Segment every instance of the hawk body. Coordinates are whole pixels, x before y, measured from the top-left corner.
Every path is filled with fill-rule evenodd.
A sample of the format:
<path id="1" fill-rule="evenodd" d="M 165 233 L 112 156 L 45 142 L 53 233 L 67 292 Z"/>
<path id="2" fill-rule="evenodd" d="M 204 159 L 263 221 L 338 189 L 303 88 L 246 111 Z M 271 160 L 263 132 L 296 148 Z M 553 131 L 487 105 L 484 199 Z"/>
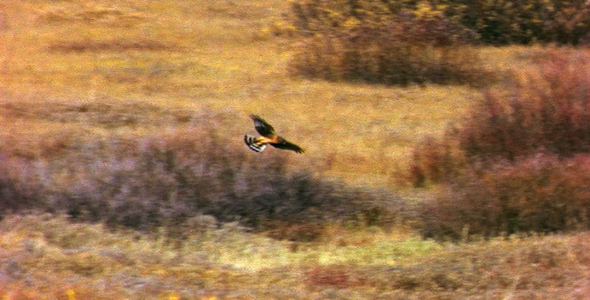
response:
<path id="1" fill-rule="evenodd" d="M 279 149 L 289 150 L 294 151 L 298 153 L 302 153 L 306 150 L 288 141 L 284 138 L 278 135 L 275 130 L 270 124 L 260 117 L 256 115 L 251 115 L 256 131 L 262 136 L 256 137 L 249 135 L 244 135 L 244 140 L 247 146 L 252 150 L 258 152 L 262 152 L 269 145 Z"/>

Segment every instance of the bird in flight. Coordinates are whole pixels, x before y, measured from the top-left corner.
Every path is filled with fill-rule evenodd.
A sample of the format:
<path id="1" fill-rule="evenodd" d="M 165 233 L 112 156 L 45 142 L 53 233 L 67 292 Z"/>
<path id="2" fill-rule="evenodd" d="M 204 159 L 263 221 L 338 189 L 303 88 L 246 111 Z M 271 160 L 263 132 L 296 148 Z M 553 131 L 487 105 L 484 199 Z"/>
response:
<path id="1" fill-rule="evenodd" d="M 298 153 L 303 153 L 306 151 L 297 145 L 290 142 L 278 135 L 273 127 L 263 119 L 257 115 L 251 115 L 252 120 L 254 121 L 255 129 L 262 136 L 258 137 L 246 134 L 244 137 L 244 140 L 247 146 L 252 150 L 258 152 L 262 152 L 269 144 L 274 147 L 279 149 L 290 150 L 294 151 Z"/>

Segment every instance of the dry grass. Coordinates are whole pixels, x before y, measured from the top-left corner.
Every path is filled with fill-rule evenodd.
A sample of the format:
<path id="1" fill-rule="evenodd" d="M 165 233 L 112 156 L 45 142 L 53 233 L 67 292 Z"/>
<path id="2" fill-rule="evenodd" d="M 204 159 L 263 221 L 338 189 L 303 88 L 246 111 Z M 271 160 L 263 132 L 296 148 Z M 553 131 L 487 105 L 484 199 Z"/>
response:
<path id="1" fill-rule="evenodd" d="M 569 299 L 587 299 L 590 258 L 588 254 L 588 233 L 570 236 L 524 237 L 460 245 L 441 245 L 405 237 L 401 241 L 381 232 L 363 233 L 363 241 L 349 234 L 342 237 L 358 243 L 347 245 L 332 242 L 293 252 L 289 244 L 253 235 L 234 225 L 215 228 L 207 218 L 195 219 L 202 227 L 190 233 L 190 239 L 181 244 L 171 244 L 160 234 L 113 233 L 98 225 L 74 224 L 62 217 L 49 215 L 25 216 L 12 215 L 0 222 L 1 268 L 0 295 L 6 299 L 289 299 L 441 299 L 505 299 L 553 299 L 557 296 Z"/>
<path id="2" fill-rule="evenodd" d="M 236 122 L 228 125 L 229 132 L 237 134 L 251 128 L 247 113 L 259 113 L 269 120 L 287 136 L 307 147 L 313 155 L 300 158 L 300 167 L 312 168 L 325 163 L 329 175 L 344 176 L 349 180 L 378 185 L 388 182 L 393 167 L 422 132 L 438 133 L 466 107 L 476 90 L 466 87 L 450 87 L 438 86 L 397 88 L 363 85 L 337 84 L 291 79 L 286 70 L 290 55 L 282 41 L 264 36 L 264 27 L 277 17 L 285 4 L 280 1 L 255 2 L 202 2 L 198 5 L 183 2 L 170 7 L 159 2 L 110 1 L 71 3 L 9 1 L 4 4 L 4 14 L 14 16 L 8 19 L 9 29 L 0 33 L 10 46 L 2 60 L 2 102 L 22 110 L 17 121 L 13 110 L 0 114 L 0 123 L 15 130 L 14 135 L 29 134 L 34 138 L 38 131 L 60 131 L 65 127 L 79 128 L 81 118 L 86 118 L 84 130 L 104 132 L 109 123 L 117 130 L 152 130 L 154 111 L 179 116 L 177 121 L 165 122 L 164 126 L 174 126 L 201 113 L 202 109 L 228 112 L 236 115 Z M 102 111 L 89 118 L 80 116 L 91 114 L 54 112 L 68 106 L 90 106 L 90 113 L 104 102 L 114 108 L 102 119 Z M 167 51 L 151 51 L 145 45 L 155 42 Z M 15 121 L 32 125 L 14 128 Z M 84 51 L 51 51 L 58 49 L 84 49 Z M 138 113 L 133 106 L 150 107 Z M 36 115 L 42 110 L 45 118 Z M 92 22 L 81 22 L 90 17 Z"/>

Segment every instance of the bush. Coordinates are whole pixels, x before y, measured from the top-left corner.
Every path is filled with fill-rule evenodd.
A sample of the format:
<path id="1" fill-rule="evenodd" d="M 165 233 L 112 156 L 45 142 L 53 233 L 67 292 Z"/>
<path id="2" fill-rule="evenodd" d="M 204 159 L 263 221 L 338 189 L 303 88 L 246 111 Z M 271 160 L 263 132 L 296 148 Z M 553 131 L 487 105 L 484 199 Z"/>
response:
<path id="1" fill-rule="evenodd" d="M 446 6 L 445 15 L 458 17 L 463 25 L 474 30 L 479 34 L 481 42 L 494 45 L 512 44 L 549 43 L 570 44 L 575 45 L 587 42 L 590 31 L 590 6 L 586 0 L 571 0 L 567 1 L 559 0 L 503 1 L 441 0 Z"/>
<path id="2" fill-rule="evenodd" d="M 520 156 L 531 155 L 538 152 L 552 153 L 564 157 L 587 152 L 590 147 L 590 73 L 590 55 L 586 53 L 571 53 L 554 51 L 549 53 L 542 61 L 539 67 L 523 74 L 516 74 L 513 84 L 508 95 L 495 91 L 487 92 L 483 100 L 477 104 L 470 115 L 461 126 L 459 139 L 462 147 L 470 158 L 500 157 L 512 160 Z"/>
<path id="3" fill-rule="evenodd" d="M 405 0 L 401 1 L 391 0 L 376 1 L 364 0 L 349 1 L 345 0 L 308 0 L 294 2 L 288 17 L 291 29 L 308 34 L 324 32 L 328 29 L 342 29 L 358 23 L 369 23 L 380 26 L 392 21 L 400 14 L 409 12 L 421 19 L 425 17 L 441 16 L 464 28 L 468 28 L 477 34 L 480 43 L 497 45 L 543 43 L 552 43 L 578 45 L 588 42 L 590 30 L 590 6 L 586 0 L 536 0 L 524 2 L 516 1 L 486 1 L 452 0 L 425 1 Z"/>
<path id="4" fill-rule="evenodd" d="M 422 209 L 422 216 L 424 223 L 422 234 L 427 237 L 460 239 L 469 234 L 491 236 L 521 232 L 554 232 L 584 230 L 590 230 L 590 155 L 580 155 L 564 160 L 554 155 L 540 155 L 535 157 L 520 160 L 515 163 L 500 163 L 487 170 L 474 170 L 471 175 L 455 182 L 442 192 L 433 201 L 425 203 Z"/>
<path id="5" fill-rule="evenodd" d="M 460 238 L 465 231 L 486 236 L 525 231 L 553 232 L 590 228 L 588 210 L 590 203 L 588 150 L 590 146 L 590 55 L 584 53 L 552 50 L 537 57 L 540 63 L 539 67 L 523 72 L 515 72 L 508 90 L 488 90 L 481 101 L 475 103 L 470 113 L 440 139 L 428 138 L 415 146 L 409 176 L 414 186 L 423 186 L 430 183 L 447 183 L 440 188 L 445 190 L 423 205 L 424 236 Z"/>
<path id="6" fill-rule="evenodd" d="M 480 84 L 486 72 L 479 67 L 479 60 L 475 51 L 466 43 L 475 37 L 469 30 L 443 15 L 436 7 L 410 5 L 410 1 L 388 6 L 385 2 L 359 1 L 309 1 L 302 3 L 293 3 L 290 17 L 293 25 L 300 33 L 303 40 L 299 45 L 290 66 L 291 74 L 333 80 L 358 81 L 383 84 L 439 83 Z M 405 9 L 414 6 L 416 11 Z"/>
<path id="7" fill-rule="evenodd" d="M 427 136 L 418 142 L 414 147 L 408 173 L 407 179 L 415 187 L 423 187 L 430 184 L 450 181 L 460 175 L 466 164 L 464 154 L 458 148 L 455 141 L 450 138 L 437 139 L 431 136 Z"/>
<path id="8" fill-rule="evenodd" d="M 321 225 L 326 223 L 356 218 L 361 211 L 373 208 L 377 195 L 370 192 L 347 187 L 340 183 L 325 181 L 305 171 L 289 172 L 286 153 L 264 153 L 264 157 L 249 152 L 247 148 L 235 148 L 233 143 L 217 135 L 215 129 L 194 128 L 150 137 L 107 137 L 83 144 L 73 143 L 69 151 L 64 150 L 59 156 L 30 158 L 4 155 L 0 162 L 0 203 L 3 210 L 39 209 L 51 212 L 65 212 L 76 220 L 97 221 L 113 226 L 123 226 L 148 231 L 161 226 L 176 226 L 197 215 L 210 215 L 222 222 L 238 221 L 256 230 L 265 230 L 279 222 L 285 225 L 306 222 Z"/>
<path id="9" fill-rule="evenodd" d="M 590 82 L 590 53 L 553 50 L 538 56 L 539 66 L 526 71 L 516 71 L 507 85 L 503 86 L 503 90 L 495 89 L 486 91 L 482 100 L 475 103 L 465 118 L 447 132 L 443 138 L 438 141 L 432 138 L 415 147 L 410 180 L 416 185 L 420 182 L 441 182 L 452 178 L 452 176 L 440 176 L 436 174 L 461 174 L 463 169 L 469 165 L 481 164 L 488 165 L 500 160 L 516 161 L 520 158 L 534 155 L 540 153 L 552 154 L 565 158 L 581 153 L 586 153 L 590 147 Z M 430 165 L 424 163 L 424 157 L 431 157 Z M 425 142 L 433 146 L 424 147 Z"/>
<path id="10" fill-rule="evenodd" d="M 314 34 L 328 31 L 339 28 L 346 28 L 356 24 L 362 21 L 370 21 L 378 23 L 383 22 L 390 19 L 394 13 L 393 10 L 399 11 L 400 9 L 409 7 L 408 1 L 397 1 L 394 7 L 389 7 L 386 2 L 368 1 L 326 0 L 307 0 L 305 1 L 295 1 L 291 3 L 289 12 L 286 17 L 299 34 L 310 36 Z"/>

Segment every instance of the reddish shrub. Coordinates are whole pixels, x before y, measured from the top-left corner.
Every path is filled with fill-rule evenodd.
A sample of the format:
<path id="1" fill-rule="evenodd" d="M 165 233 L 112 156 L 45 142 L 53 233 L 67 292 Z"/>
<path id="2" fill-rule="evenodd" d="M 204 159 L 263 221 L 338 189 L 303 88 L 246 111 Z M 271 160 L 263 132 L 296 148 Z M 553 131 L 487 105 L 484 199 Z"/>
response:
<path id="1" fill-rule="evenodd" d="M 427 237 L 449 237 L 456 239 L 464 237 L 465 233 L 491 236 L 503 233 L 510 234 L 518 232 L 551 232 L 590 229 L 590 155 L 580 155 L 567 159 L 561 159 L 555 155 L 540 155 L 512 162 L 496 163 L 491 169 L 478 170 L 474 167 L 470 175 L 458 180 L 443 191 L 434 200 L 423 204 L 422 217 L 424 222 L 423 235 Z"/>
<path id="2" fill-rule="evenodd" d="M 520 72 L 515 72 L 507 86 L 503 86 L 503 90 L 493 89 L 486 91 L 482 100 L 475 103 L 468 114 L 438 141 L 430 137 L 415 146 L 410 172 L 410 180 L 415 184 L 446 181 L 462 173 L 470 165 L 477 164 L 492 165 L 499 160 L 507 160 L 512 161 L 539 153 L 553 154 L 565 158 L 590 151 L 590 54 L 584 52 L 561 50 L 551 50 L 538 57 L 538 67 Z M 442 176 L 448 173 L 452 176 Z"/>
<path id="3" fill-rule="evenodd" d="M 515 74 L 508 94 L 497 91 L 487 91 L 483 100 L 475 105 L 473 111 L 460 126 L 459 140 L 468 157 L 476 158 L 489 157 L 494 159 L 498 157 L 510 159 L 539 152 L 553 153 L 562 156 L 570 156 L 576 153 L 587 152 L 590 148 L 590 55 L 585 53 L 566 53 L 555 51 L 542 60 L 540 66 L 523 74 Z"/>
<path id="4" fill-rule="evenodd" d="M 447 181 L 458 176 L 461 169 L 464 168 L 465 163 L 463 153 L 460 152 L 457 146 L 452 144 L 452 140 L 448 138 L 440 140 L 430 136 L 422 140 L 415 146 L 411 163 L 409 169 L 408 179 L 414 187 L 424 187 L 426 184 Z"/>
<path id="5" fill-rule="evenodd" d="M 306 275 L 307 283 L 310 288 L 314 288 L 318 286 L 331 286 L 337 288 L 345 288 L 353 286 L 358 283 L 352 281 L 351 277 L 348 273 L 353 270 L 348 270 L 346 266 L 334 265 L 332 266 L 323 266 L 317 267 L 309 271 Z"/>

